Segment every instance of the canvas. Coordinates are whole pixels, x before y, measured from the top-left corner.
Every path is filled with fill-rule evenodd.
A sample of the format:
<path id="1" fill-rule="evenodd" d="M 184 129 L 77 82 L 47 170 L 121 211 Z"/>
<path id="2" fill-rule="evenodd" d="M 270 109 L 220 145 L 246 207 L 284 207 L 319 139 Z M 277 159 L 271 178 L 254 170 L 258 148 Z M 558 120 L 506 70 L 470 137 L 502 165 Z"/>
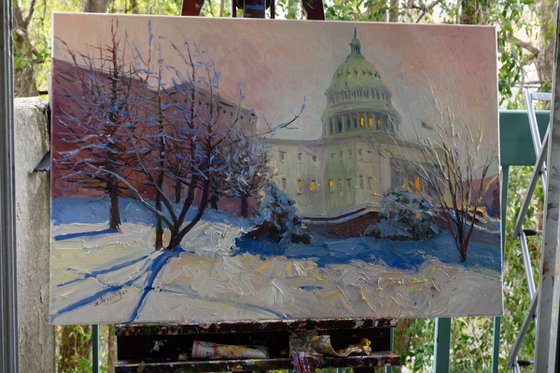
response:
<path id="1" fill-rule="evenodd" d="M 137 322 L 203 322 L 329 318 L 421 317 L 501 314 L 502 306 L 498 165 L 496 35 L 494 27 L 475 27 L 337 22 L 313 22 L 74 14 L 54 15 L 52 90 L 52 163 L 51 322 L 57 324 Z"/>

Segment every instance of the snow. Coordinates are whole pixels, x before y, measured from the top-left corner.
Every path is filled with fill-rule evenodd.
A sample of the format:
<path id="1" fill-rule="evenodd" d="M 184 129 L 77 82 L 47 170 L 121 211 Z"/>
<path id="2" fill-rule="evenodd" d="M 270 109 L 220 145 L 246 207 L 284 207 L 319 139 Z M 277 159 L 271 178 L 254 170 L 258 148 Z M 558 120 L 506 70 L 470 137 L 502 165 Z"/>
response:
<path id="1" fill-rule="evenodd" d="M 195 322 L 314 318 L 327 317 L 374 317 L 476 315 L 500 314 L 502 309 L 501 281 L 499 255 L 493 255 L 487 244 L 479 243 L 468 250 L 473 262 L 459 264 L 454 258 L 459 255 L 450 249 L 445 255 L 433 248 L 451 239 L 441 234 L 431 242 L 408 241 L 389 246 L 388 241 L 360 237 L 349 240 L 326 238 L 311 245 L 290 244 L 282 255 L 254 253 L 233 248 L 239 235 L 253 228 L 250 220 L 211 210 L 182 241 L 183 251 L 169 252 L 153 251 L 154 227 L 138 219 L 134 223 L 124 210 L 122 233 L 106 231 L 107 225 L 102 220 L 103 207 L 100 203 L 95 223 L 54 224 L 52 228 L 51 297 L 51 320 L 54 324 L 136 322 Z M 376 258 L 366 256 L 366 244 L 375 246 Z M 398 264 L 417 253 L 406 267 Z M 55 200 L 57 206 L 73 204 Z M 499 225 L 485 227 L 493 232 Z"/>

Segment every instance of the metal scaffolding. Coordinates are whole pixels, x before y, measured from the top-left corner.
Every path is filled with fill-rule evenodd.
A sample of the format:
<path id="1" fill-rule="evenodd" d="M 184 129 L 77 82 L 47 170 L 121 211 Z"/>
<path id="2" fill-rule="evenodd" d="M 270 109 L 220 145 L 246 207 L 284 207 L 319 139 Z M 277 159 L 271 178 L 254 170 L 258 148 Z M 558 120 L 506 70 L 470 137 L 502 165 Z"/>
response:
<path id="1" fill-rule="evenodd" d="M 558 84 L 560 77 L 557 67 L 560 56 L 559 39 L 560 9 L 557 10 L 557 29 L 552 94 L 524 92 L 533 146 L 536 158 L 533 172 L 514 230 L 514 237 L 520 240 L 522 253 L 531 305 L 527 312 L 507 364 L 509 368 L 517 372 L 521 371 L 522 362 L 518 360 L 518 354 L 530 325 L 534 320 L 537 332 L 535 347 L 534 372 L 560 372 L 560 360 L 557 339 L 559 327 L 560 289 L 560 255 L 558 241 L 559 236 L 560 198 L 560 88 Z M 528 207 L 539 179 L 541 179 L 545 196 L 542 233 L 535 229 L 526 229 L 523 225 Z M 542 235 L 540 266 L 540 283 L 535 285 L 527 241 L 527 236 Z M 534 101 L 551 102 L 551 116 L 547 131 L 543 138 L 539 130 L 534 108 Z"/>

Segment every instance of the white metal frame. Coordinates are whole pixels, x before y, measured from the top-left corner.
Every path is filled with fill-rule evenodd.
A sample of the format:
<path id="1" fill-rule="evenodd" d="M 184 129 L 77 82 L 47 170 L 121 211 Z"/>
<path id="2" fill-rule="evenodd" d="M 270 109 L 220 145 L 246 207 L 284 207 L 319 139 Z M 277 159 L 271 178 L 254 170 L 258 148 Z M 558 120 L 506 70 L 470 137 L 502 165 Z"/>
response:
<path id="1" fill-rule="evenodd" d="M 560 261 L 559 238 L 560 198 L 560 87 L 557 83 L 560 76 L 556 66 L 560 56 L 557 39 L 555 55 L 554 82 L 554 93 L 534 93 L 524 90 L 530 128 L 535 154 L 537 158 L 527 191 L 524 198 L 514 230 L 514 238 L 519 238 L 520 242 L 528 288 L 531 299 L 531 306 L 527 313 L 507 363 L 507 367 L 517 372 L 521 371 L 517 357 L 531 322 L 535 320 L 537 332 L 534 361 L 534 372 L 560 372 L 557 340 L 559 324 L 560 290 Z M 523 225 L 529 205 L 539 178 L 543 185 L 545 200 L 542 232 L 525 229 Z M 540 282 L 536 287 L 527 242 L 527 234 L 542 234 L 542 244 L 540 268 Z M 552 102 L 552 116 L 546 133 L 542 142 L 534 108 L 534 101 Z"/>

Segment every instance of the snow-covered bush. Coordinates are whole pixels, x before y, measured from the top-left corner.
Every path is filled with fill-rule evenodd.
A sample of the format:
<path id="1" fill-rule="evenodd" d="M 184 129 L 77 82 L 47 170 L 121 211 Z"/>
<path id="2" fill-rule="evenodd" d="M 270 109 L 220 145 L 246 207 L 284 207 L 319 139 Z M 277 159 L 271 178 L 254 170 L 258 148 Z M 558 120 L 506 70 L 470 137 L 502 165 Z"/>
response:
<path id="1" fill-rule="evenodd" d="M 419 240 L 424 239 L 439 233 L 440 229 L 433 221 L 435 205 L 427 200 L 410 192 L 401 190 L 391 192 L 383 196 L 378 204 L 381 220 L 376 224 L 371 225 L 366 229 L 365 234 L 371 236 L 388 239 L 405 239 Z"/>
<path id="2" fill-rule="evenodd" d="M 262 192 L 262 198 L 259 204 L 258 211 L 255 221 L 256 228 L 247 234 L 254 239 L 264 238 L 273 239 L 281 248 L 292 242 L 310 243 L 310 237 L 297 213 L 294 202 L 288 195 L 278 188 L 274 182 L 269 181 L 264 184 Z"/>

